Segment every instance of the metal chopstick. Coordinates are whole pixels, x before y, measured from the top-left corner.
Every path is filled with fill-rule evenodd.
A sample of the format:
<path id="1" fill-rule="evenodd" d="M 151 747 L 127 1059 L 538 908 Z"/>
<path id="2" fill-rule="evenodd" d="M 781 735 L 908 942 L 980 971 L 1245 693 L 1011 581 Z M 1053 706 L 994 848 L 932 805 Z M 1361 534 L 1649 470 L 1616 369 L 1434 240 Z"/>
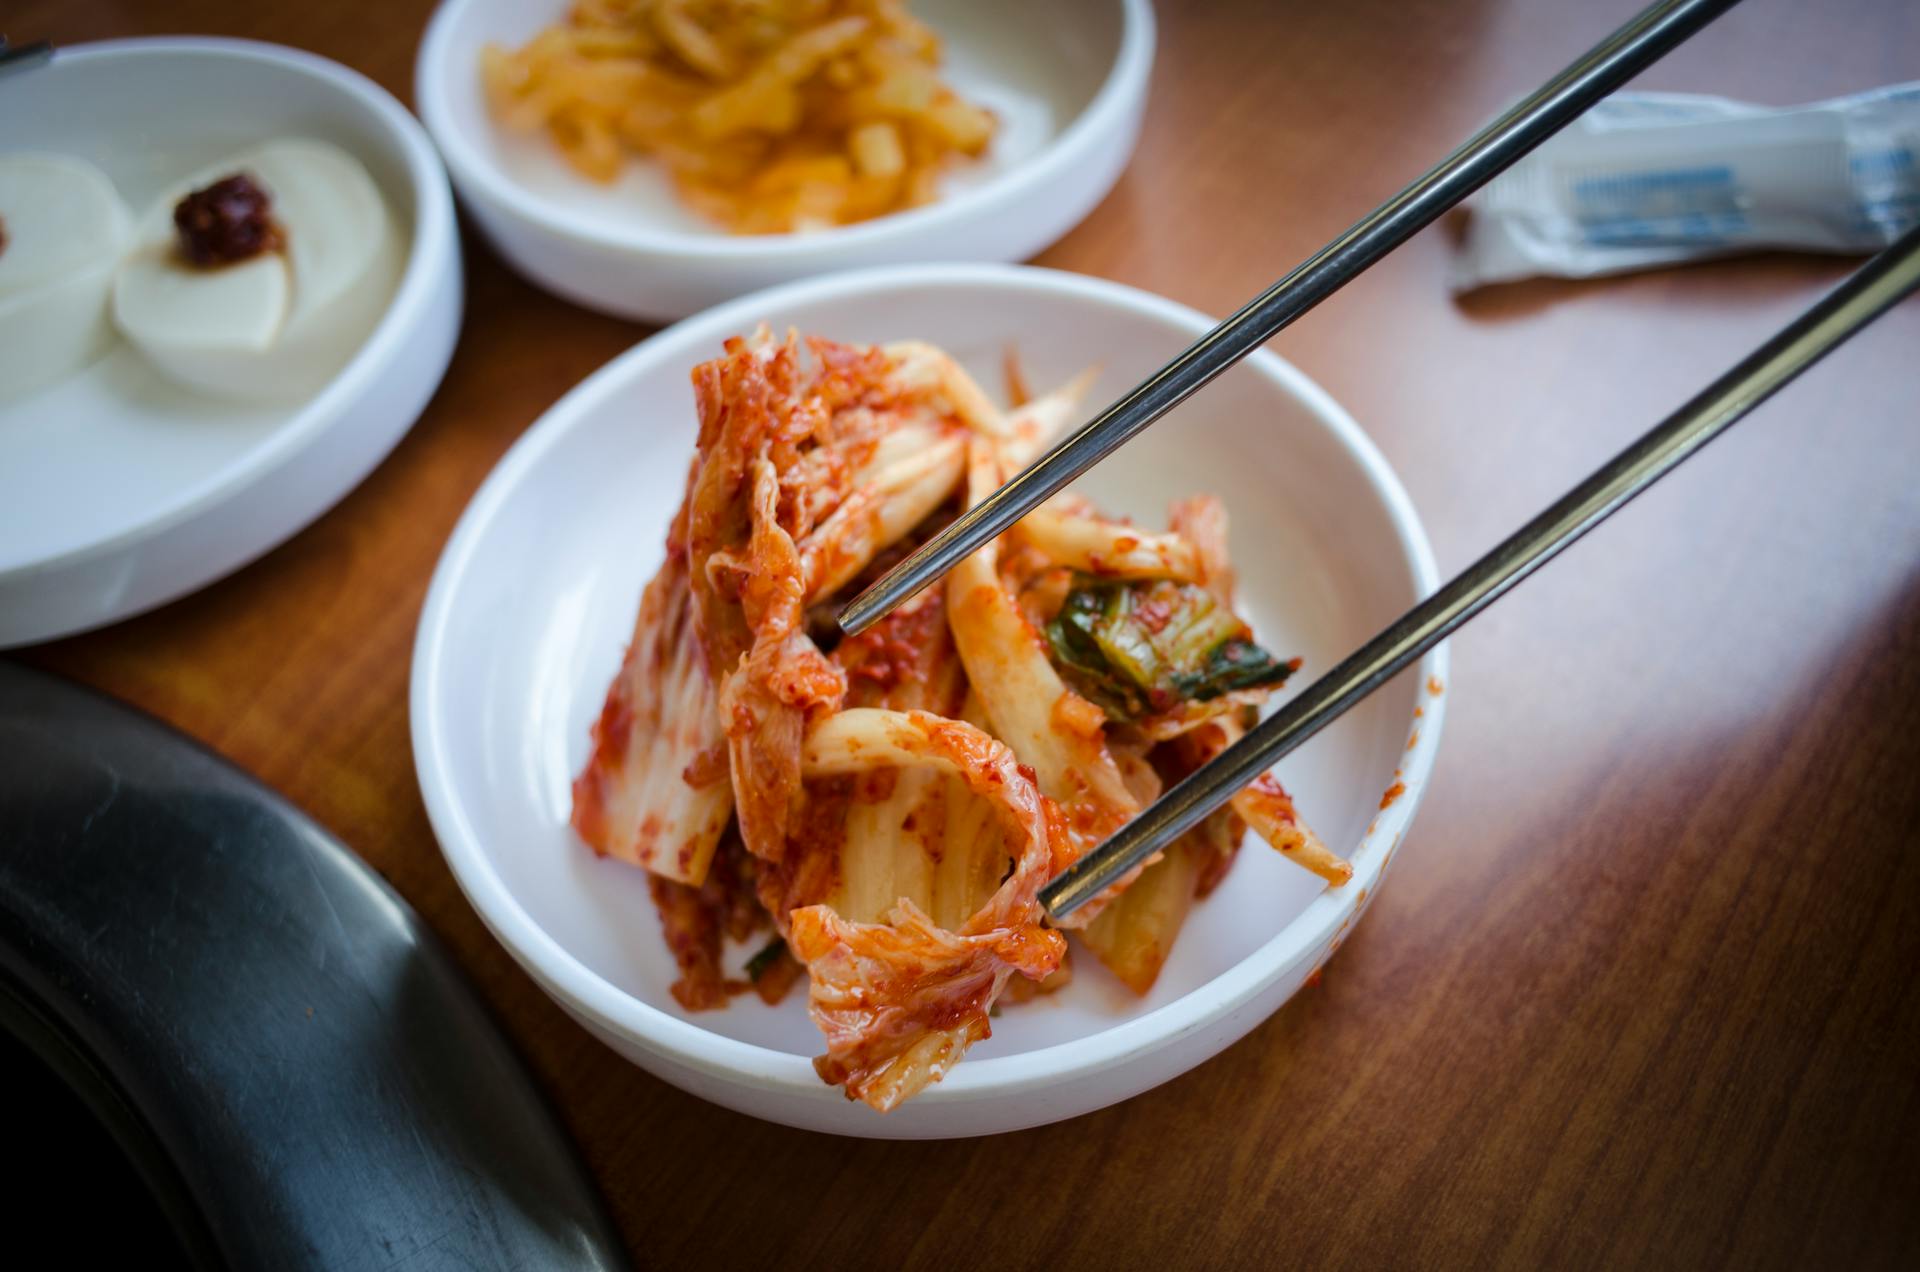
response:
<path id="1" fill-rule="evenodd" d="M 1535 92 L 1486 126 L 1435 167 L 1333 241 L 918 549 L 842 609 L 838 622 L 848 635 L 861 632 L 1125 443 L 1194 392 L 1522 157 L 1610 92 L 1732 6 L 1738 0 L 1658 0 Z"/>
<path id="2" fill-rule="evenodd" d="M 1039 897 L 1051 916 L 1062 919 L 1121 877 L 1127 870 L 1168 845 L 1296 747 L 1358 702 L 1635 496 L 1639 494 L 1900 299 L 1920 289 L 1920 226 L 1877 255 L 1777 335 L 1576 487 L 1265 720 L 1215 759 L 1167 791 L 1140 815 L 1041 889 Z"/>
<path id="3" fill-rule="evenodd" d="M 0 35 L 0 75 L 20 71 L 45 63 L 50 60 L 54 52 L 53 46 L 44 40 L 21 45 L 9 45 L 5 37 Z"/>

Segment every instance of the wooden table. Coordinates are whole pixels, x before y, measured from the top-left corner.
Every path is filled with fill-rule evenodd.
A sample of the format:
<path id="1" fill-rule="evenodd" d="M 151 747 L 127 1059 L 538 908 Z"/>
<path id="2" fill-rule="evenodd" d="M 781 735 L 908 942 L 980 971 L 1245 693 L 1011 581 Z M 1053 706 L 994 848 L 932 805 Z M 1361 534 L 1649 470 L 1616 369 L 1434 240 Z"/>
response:
<path id="1" fill-rule="evenodd" d="M 285 792 L 372 861 L 453 945 L 553 1093 L 643 1265 L 947 1266 L 1508 1265 L 1914 1265 L 1920 1250 L 1920 562 L 1920 303 L 1898 309 L 1659 490 L 1477 622 L 1456 644 L 1450 723 L 1431 794 L 1391 886 L 1323 979 L 1216 1061 L 1128 1104 L 1063 1125 L 993 1139 L 928 1145 L 845 1141 L 765 1125 L 704 1104 L 637 1071 L 575 1026 L 514 965 L 461 899 L 428 830 L 409 755 L 406 688 L 413 629 L 436 555 L 471 492 L 513 439 L 573 382 L 647 332 L 549 299 L 518 280 L 470 233 L 467 329 L 443 389 L 392 458 L 321 521 L 237 576 L 148 616 L 23 655 L 157 712 Z M 1041 263 L 1111 277 L 1220 313 L 1270 280 L 1627 15 L 1632 0 L 1374 0 L 1344 4 L 1165 1 L 1154 93 L 1139 153 L 1116 192 Z M 1789 256 L 1737 261 L 1605 282 L 1520 284 L 1457 303 L 1444 288 L 1451 238 L 1427 232 L 1277 342 L 1355 412 L 1405 478 L 1446 566 L 1456 568 L 1731 362 L 1841 276 L 1843 263 Z M 1920 76 L 1920 8 L 1899 0 L 1752 0 L 1645 76 L 1645 86 L 1797 102 Z M 11 33 L 69 41 L 158 32 L 216 32 L 286 42 L 348 62 L 405 97 L 428 1 L 12 0 Z"/>

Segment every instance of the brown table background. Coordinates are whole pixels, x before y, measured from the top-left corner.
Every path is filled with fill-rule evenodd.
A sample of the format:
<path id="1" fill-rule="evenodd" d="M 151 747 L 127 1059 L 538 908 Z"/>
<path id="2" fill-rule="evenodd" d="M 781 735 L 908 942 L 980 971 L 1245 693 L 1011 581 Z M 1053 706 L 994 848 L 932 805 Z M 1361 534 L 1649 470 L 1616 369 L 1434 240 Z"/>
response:
<path id="1" fill-rule="evenodd" d="M 1900 1264 L 1920 1259 L 1920 718 L 1920 303 L 1900 308 L 1456 640 L 1448 732 L 1427 802 L 1391 884 L 1323 980 L 1215 1061 L 1125 1105 L 1047 1129 L 936 1145 L 844 1141 L 763 1124 L 687 1097 L 621 1061 L 554 1008 L 481 928 L 437 853 L 414 781 L 405 699 L 413 630 L 436 555 L 470 494 L 508 445 L 557 395 L 646 332 L 535 292 L 468 233 L 469 298 L 463 339 L 441 392 L 392 457 L 325 518 L 248 569 L 160 612 L 23 655 L 143 706 L 216 747 L 328 824 L 410 898 L 471 971 L 555 1097 L 642 1265 L 1164 1265 Z M 1633 0 L 1371 0 L 1349 4 L 1160 1 L 1161 39 L 1145 136 L 1116 192 L 1040 263 L 1115 278 L 1217 313 L 1231 309 L 1629 14 Z M 1595 283 L 1523 283 L 1456 304 L 1443 289 L 1450 240 L 1426 232 L 1277 341 L 1277 346 L 1353 410 L 1405 478 L 1447 569 L 1459 566 L 1754 345 L 1842 274 L 1842 262 L 1778 255 Z M 1641 85 L 1792 103 L 1920 76 L 1920 7 L 1905 0 L 1751 0 L 1645 76 Z M 347 62 L 407 99 L 427 0 L 11 0 L 9 33 L 67 42 L 144 33 L 217 32 L 284 42 Z"/>

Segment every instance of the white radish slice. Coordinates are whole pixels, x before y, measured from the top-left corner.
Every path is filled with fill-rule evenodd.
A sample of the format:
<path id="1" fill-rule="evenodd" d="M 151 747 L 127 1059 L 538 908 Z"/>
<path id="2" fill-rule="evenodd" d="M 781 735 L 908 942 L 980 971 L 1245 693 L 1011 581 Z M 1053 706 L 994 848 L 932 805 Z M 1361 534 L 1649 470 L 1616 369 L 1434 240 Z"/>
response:
<path id="1" fill-rule="evenodd" d="M 0 156 L 0 400 L 24 396 L 82 369 L 114 342 L 107 304 L 115 270 L 131 234 L 131 215 L 109 179 L 91 164 L 64 155 L 22 153 Z"/>
<path id="2" fill-rule="evenodd" d="M 214 396 L 294 401 L 317 392 L 345 365 L 377 321 L 396 283 L 402 254 L 394 222 L 371 179 L 359 162 L 332 144 L 309 139 L 283 139 L 265 144 L 202 170 L 157 201 L 140 219 L 138 247 L 115 284 L 115 316 L 123 331 L 164 375 Z M 246 174 L 269 197 L 269 214 L 282 231 L 282 249 L 236 264 L 206 268 L 188 263 L 176 249 L 173 210 L 184 195 L 237 173 Z"/>

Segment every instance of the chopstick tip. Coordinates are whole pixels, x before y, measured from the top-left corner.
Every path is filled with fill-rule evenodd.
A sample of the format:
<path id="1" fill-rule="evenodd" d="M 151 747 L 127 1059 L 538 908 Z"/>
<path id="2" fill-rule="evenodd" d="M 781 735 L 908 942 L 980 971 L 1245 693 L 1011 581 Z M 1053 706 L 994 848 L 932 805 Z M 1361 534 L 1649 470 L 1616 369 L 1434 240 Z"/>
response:
<path id="1" fill-rule="evenodd" d="M 839 610 L 836 616 L 836 622 L 843 636 L 857 636 L 879 621 L 891 607 L 884 604 L 884 597 L 878 595 L 879 587 L 878 582 L 863 591 Z"/>

